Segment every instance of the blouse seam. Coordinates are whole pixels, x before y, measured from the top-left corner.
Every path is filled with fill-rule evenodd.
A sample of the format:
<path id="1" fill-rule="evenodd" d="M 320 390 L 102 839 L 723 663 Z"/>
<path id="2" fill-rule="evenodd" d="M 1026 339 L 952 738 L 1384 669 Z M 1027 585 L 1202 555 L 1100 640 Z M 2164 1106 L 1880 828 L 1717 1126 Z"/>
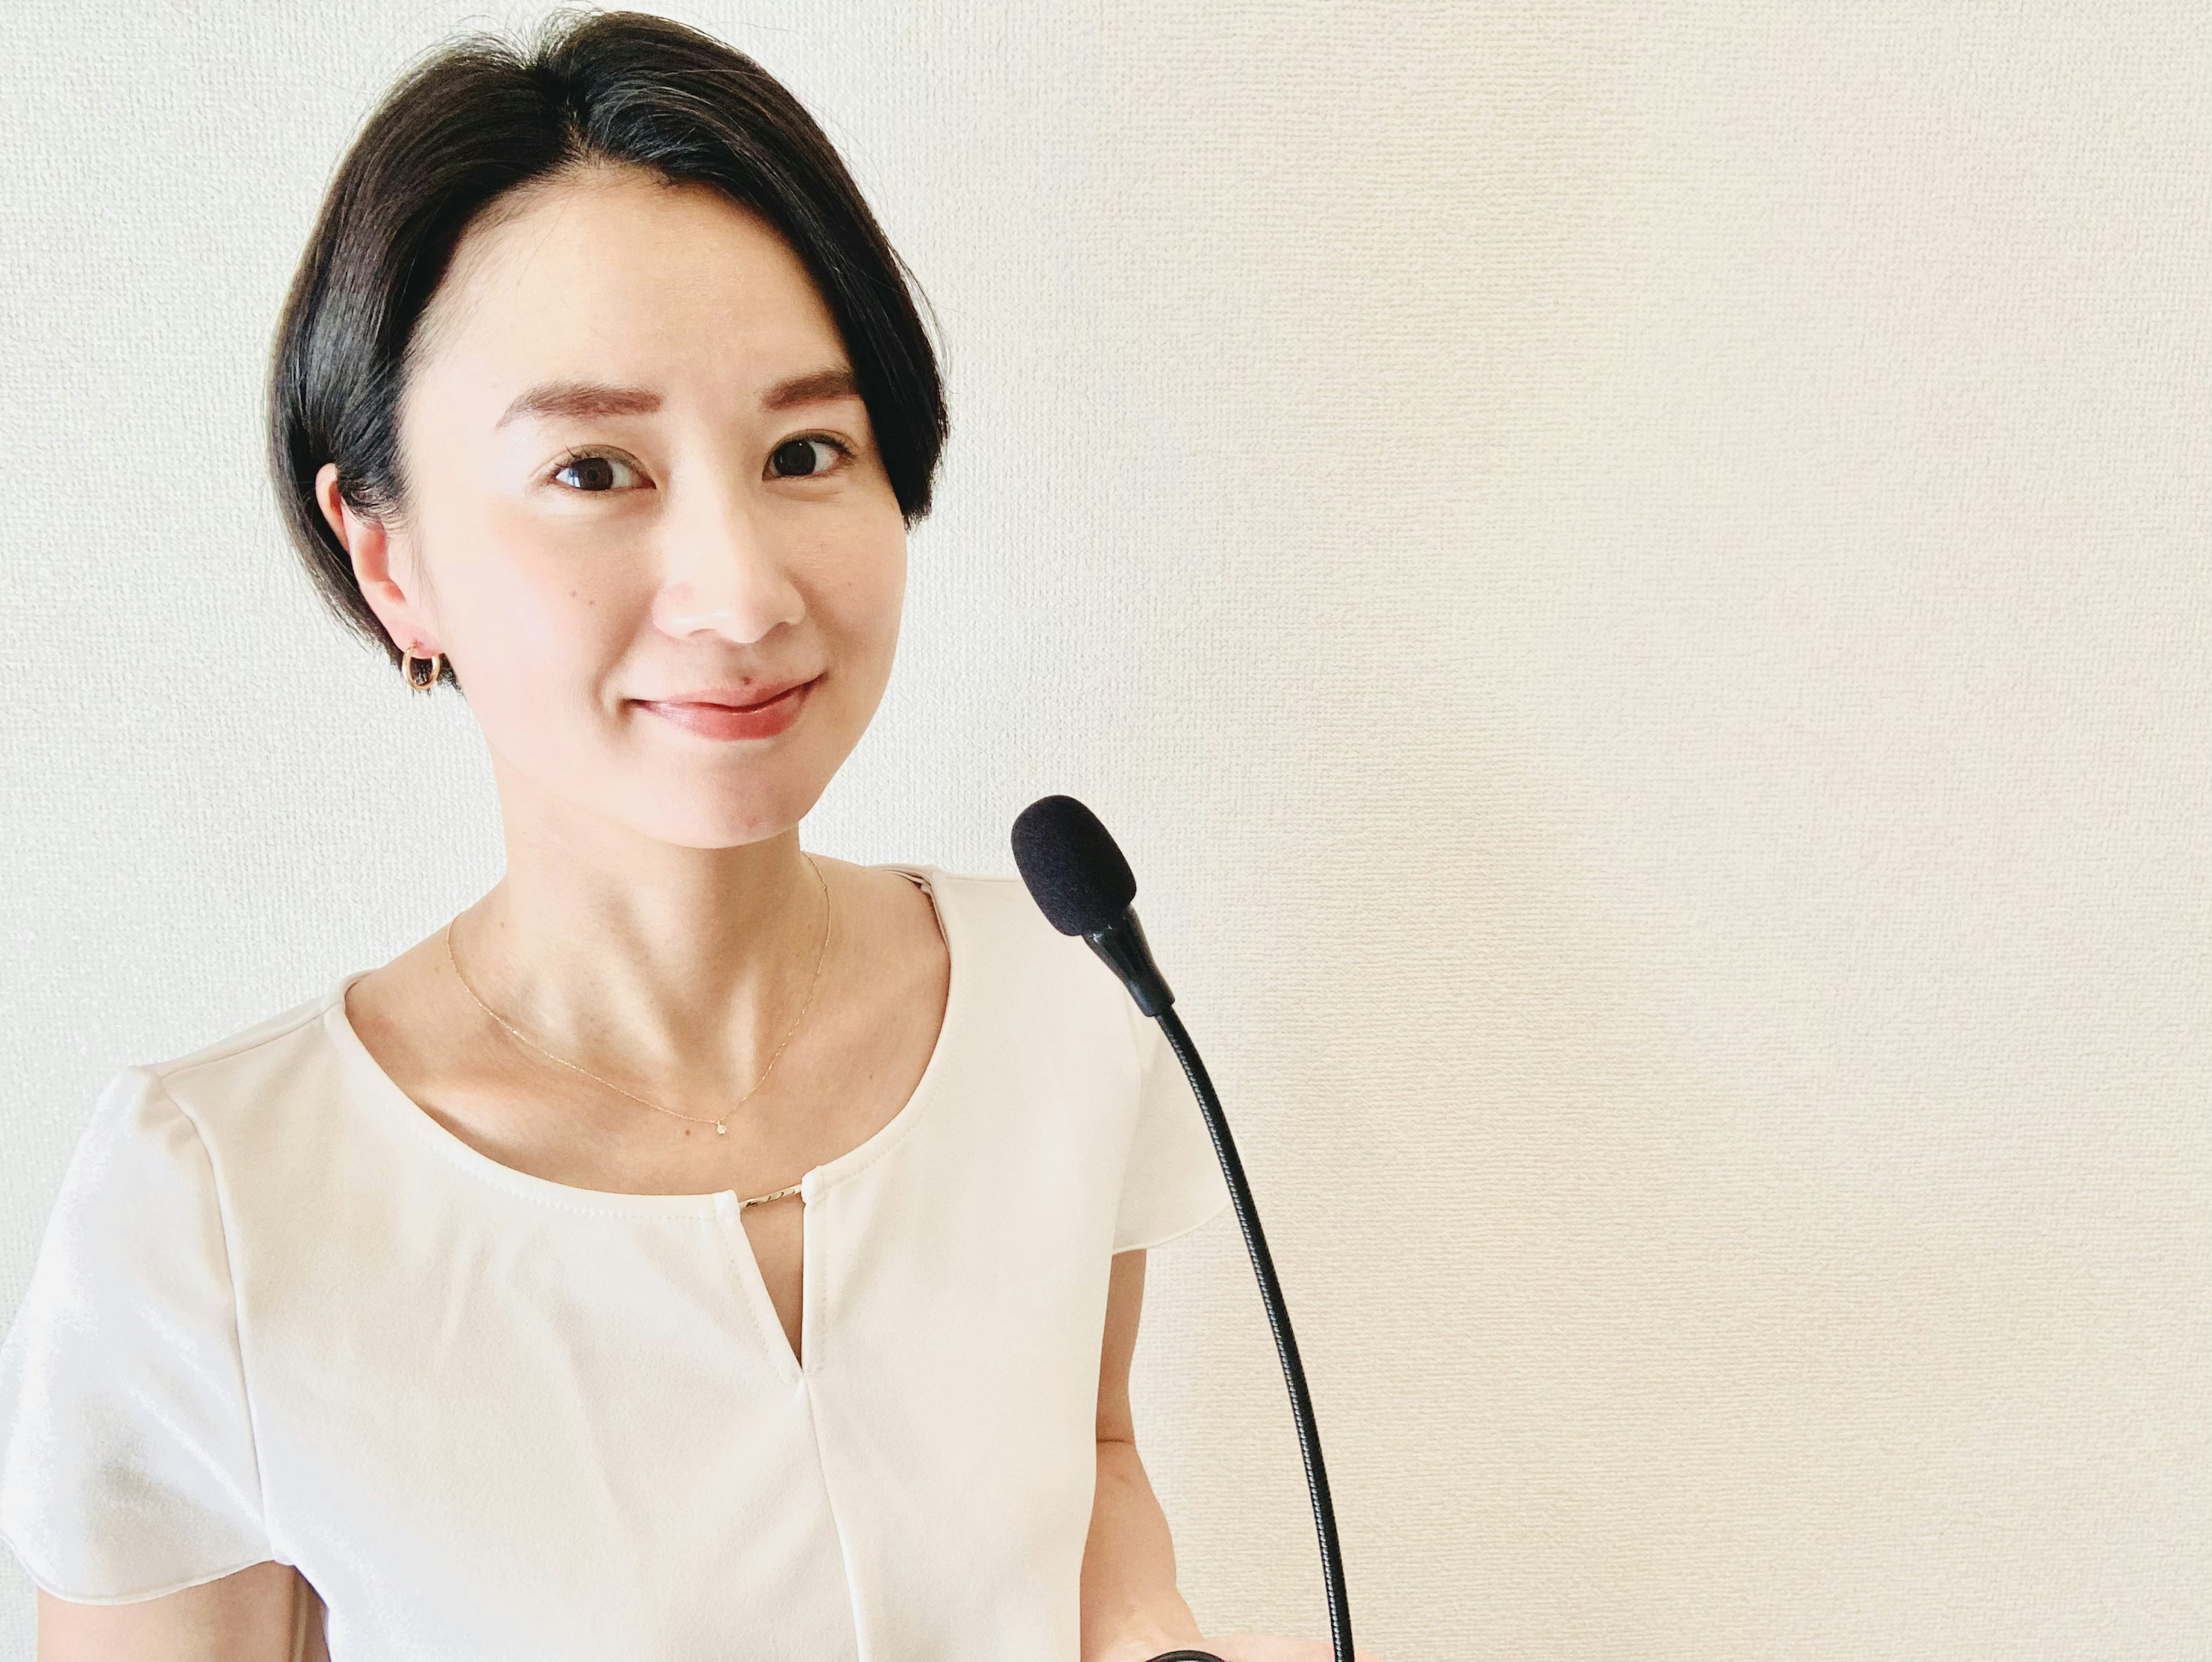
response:
<path id="1" fill-rule="evenodd" d="M 88 1593 L 64 1591 L 41 1572 L 32 1571 L 33 1559 L 13 1536 L 0 1529 L 0 1541 L 4 1541 L 22 1563 L 27 1578 L 40 1589 L 63 1601 L 100 1607 L 134 1604 L 220 1580 L 270 1560 L 265 1554 L 202 1575 L 121 1595 Z"/>
<path id="2" fill-rule="evenodd" d="M 1177 1054 L 1156 1019 L 1144 1016 L 1132 997 L 1121 1000 L 1132 1044 L 1137 1079 L 1141 1086 L 1146 1065 L 1145 1026 L 1151 1023 L 1162 1054 L 1184 1083 L 1193 1099 L 1191 1111 L 1204 1115 Z M 1233 1208 L 1233 1196 L 1228 1191 L 1225 1174 L 1222 1175 L 1223 1201 L 1196 1221 L 1171 1227 L 1145 1240 L 1125 1245 L 1115 1241 L 1110 1247 L 1114 1254 L 1140 1251 L 1148 1251 L 1188 1236 L 1217 1219 L 1224 1209 Z M 1125 1153 L 1122 1183 L 1126 1190 L 1130 1154 Z M 1136 1127 L 1133 1125 L 1130 1154 L 1133 1153 Z M 1206 1128 L 1206 1145 L 1212 1148 L 1211 1126 Z"/>
<path id="3" fill-rule="evenodd" d="M 1130 1251 L 1148 1251 L 1181 1239 L 1212 1222 L 1233 1205 L 1233 1196 L 1225 1192 L 1224 1185 L 1224 1193 L 1218 1204 L 1203 1216 L 1192 1222 L 1172 1227 L 1162 1233 L 1133 1244 L 1115 1245 L 1112 1251 L 1116 1255 Z"/>
<path id="4" fill-rule="evenodd" d="M 275 1043 L 320 1020 L 327 1008 L 327 999 L 317 999 L 289 1026 L 250 1039 L 220 1041 L 201 1051 L 191 1052 L 185 1056 L 152 1064 L 139 1064 L 160 1083 L 165 1095 L 168 1095 L 168 1080 L 173 1075 L 235 1058 L 264 1045 Z"/>
<path id="5" fill-rule="evenodd" d="M 809 1390 L 806 1404 L 809 1428 L 817 1457 L 817 1467 L 821 1477 L 824 1503 L 830 1513 L 844 1568 L 848 1602 L 854 1629 L 855 1649 L 859 1654 L 866 1656 L 871 1648 L 864 1619 L 864 1605 L 859 1578 L 854 1573 L 854 1554 L 842 1513 L 836 1498 L 836 1485 L 830 1476 L 830 1464 L 823 1452 L 818 1394 Z"/>
<path id="6" fill-rule="evenodd" d="M 1119 1001 L 1130 1044 L 1133 1089 L 1140 1094 L 1145 1083 L 1146 1056 L 1141 1023 L 1146 1020 L 1133 997 L 1125 995 Z M 1165 1244 L 1164 1240 L 1125 1246 L 1113 1237 L 1118 1234 L 1120 1197 L 1127 1191 L 1129 1172 L 1140 1126 L 1141 1112 L 1132 1116 L 1129 1139 L 1123 1150 L 1120 1180 L 1116 1191 L 1116 1214 L 1113 1233 L 1109 1234 L 1109 1251 L 1115 1256 L 1126 1251 L 1148 1251 L 1154 1245 Z"/>
<path id="7" fill-rule="evenodd" d="M 179 1101 L 160 1074 L 151 1074 L 155 1089 L 191 1129 L 206 1166 L 216 1205 L 225 1280 L 232 1306 L 233 1342 L 238 1373 L 238 1380 L 253 1461 L 259 1525 L 264 1544 L 276 1555 L 276 1544 L 270 1535 L 264 1463 L 249 1373 L 245 1355 L 246 1342 L 230 1243 L 232 1223 L 223 1179 L 213 1159 L 204 1131 L 192 1114 Z"/>

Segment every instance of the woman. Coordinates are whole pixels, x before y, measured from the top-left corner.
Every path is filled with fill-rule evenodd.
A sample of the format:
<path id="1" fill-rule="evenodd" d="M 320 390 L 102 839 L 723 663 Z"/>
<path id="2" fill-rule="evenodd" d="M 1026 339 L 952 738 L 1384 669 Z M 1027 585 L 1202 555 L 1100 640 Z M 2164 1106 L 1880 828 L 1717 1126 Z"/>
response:
<path id="1" fill-rule="evenodd" d="M 672 22 L 624 14 L 562 22 L 526 55 L 483 40 L 443 52 L 396 88 L 335 177 L 280 325 L 272 380 L 272 462 L 292 532 L 325 598 L 419 689 L 461 688 L 493 759 L 508 862 L 491 892 L 392 961 L 189 1056 L 122 1069 L 99 1099 L 0 1362 L 0 1526 L 38 1584 L 41 1658 L 438 1659 L 1136 1659 L 1201 1641 L 1233 1659 L 1323 1654 L 1316 1641 L 1199 1638 L 1130 1429 L 1127 1386 L 1148 1248 L 1206 1221 L 1225 1201 L 1194 1105 L 1152 1029 L 1083 947 L 1046 927 L 1016 880 L 811 856 L 796 831 L 872 716 L 894 658 L 908 526 L 925 513 L 945 425 L 935 362 L 894 256 L 830 144 L 785 90 L 747 58 Z"/>

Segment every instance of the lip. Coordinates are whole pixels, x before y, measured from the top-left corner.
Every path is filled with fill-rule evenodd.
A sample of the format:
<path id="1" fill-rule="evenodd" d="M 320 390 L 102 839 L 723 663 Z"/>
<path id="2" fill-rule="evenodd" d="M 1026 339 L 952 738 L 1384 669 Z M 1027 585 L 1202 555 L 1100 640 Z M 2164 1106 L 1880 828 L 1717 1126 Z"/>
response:
<path id="1" fill-rule="evenodd" d="M 787 728 L 796 719 L 820 677 L 802 682 L 788 684 L 763 697 L 757 695 L 746 702 L 746 690 L 737 688 L 707 689 L 679 699 L 635 701 L 643 709 L 701 736 L 721 740 L 747 740 L 773 737 Z"/>

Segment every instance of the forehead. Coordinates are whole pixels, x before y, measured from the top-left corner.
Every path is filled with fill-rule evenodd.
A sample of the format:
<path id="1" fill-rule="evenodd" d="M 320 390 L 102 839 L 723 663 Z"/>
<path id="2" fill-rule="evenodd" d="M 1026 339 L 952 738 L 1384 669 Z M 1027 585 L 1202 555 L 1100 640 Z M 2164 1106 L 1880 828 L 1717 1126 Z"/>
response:
<path id="1" fill-rule="evenodd" d="M 549 376 L 718 379 L 754 385 L 842 353 L 835 322 L 798 255 L 764 219 L 708 185 L 670 182 L 634 167 L 599 167 L 535 183 L 496 203 L 465 233 L 416 328 L 410 379 L 538 380 Z"/>

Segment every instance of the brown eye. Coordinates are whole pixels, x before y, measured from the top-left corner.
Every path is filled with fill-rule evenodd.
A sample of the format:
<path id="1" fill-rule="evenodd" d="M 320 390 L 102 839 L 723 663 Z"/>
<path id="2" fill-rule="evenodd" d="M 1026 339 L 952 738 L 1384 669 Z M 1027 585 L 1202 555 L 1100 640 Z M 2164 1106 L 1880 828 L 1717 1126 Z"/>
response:
<path id="1" fill-rule="evenodd" d="M 554 480 L 580 492 L 600 493 L 623 488 L 627 483 L 634 483 L 635 470 L 616 458 L 599 454 L 580 454 L 568 458 L 550 475 Z"/>
<path id="2" fill-rule="evenodd" d="M 829 472 L 842 447 L 830 440 L 818 437 L 804 437 L 787 441 L 770 454 L 770 471 L 773 477 L 810 477 Z"/>

